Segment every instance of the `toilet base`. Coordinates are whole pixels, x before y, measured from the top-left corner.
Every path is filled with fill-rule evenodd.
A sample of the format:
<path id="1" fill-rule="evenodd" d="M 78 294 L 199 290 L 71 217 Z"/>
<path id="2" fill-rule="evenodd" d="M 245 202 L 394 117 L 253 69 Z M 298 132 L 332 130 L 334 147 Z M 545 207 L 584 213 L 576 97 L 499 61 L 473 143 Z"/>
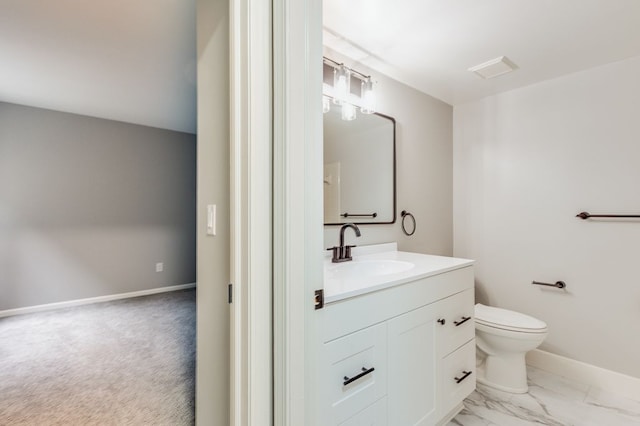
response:
<path id="1" fill-rule="evenodd" d="M 488 355 L 477 368 L 477 382 L 486 386 L 505 392 L 519 394 L 523 394 L 528 392 L 526 368 L 524 354 L 507 354 L 500 356 Z"/>
<path id="2" fill-rule="evenodd" d="M 476 379 L 477 383 L 481 384 L 494 389 L 505 392 L 516 394 L 524 394 L 528 392 L 528 387 L 523 389 L 521 388 L 512 388 L 499 385 L 492 382 L 487 381 L 484 377 L 477 376 Z"/>

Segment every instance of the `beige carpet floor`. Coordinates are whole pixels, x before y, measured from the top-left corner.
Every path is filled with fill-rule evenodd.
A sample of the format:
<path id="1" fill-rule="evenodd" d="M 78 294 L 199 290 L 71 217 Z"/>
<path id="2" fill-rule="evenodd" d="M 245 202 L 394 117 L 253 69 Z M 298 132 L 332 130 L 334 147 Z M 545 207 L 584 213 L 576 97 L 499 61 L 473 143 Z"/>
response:
<path id="1" fill-rule="evenodd" d="M 39 313 L 0 318 L 0 426 L 106 425 L 157 425 L 177 426 L 194 424 L 195 324 L 195 290 L 187 290 Z"/>

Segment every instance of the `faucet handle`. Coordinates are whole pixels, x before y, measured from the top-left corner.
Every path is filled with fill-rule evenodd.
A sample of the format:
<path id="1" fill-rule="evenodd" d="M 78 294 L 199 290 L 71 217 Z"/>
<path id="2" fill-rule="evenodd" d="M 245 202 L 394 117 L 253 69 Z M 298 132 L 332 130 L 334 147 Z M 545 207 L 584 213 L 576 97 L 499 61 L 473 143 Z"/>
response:
<path id="1" fill-rule="evenodd" d="M 336 246 L 333 247 L 325 249 L 328 251 L 332 251 L 332 262 L 335 263 L 339 260 L 340 257 L 339 254 L 340 247 Z"/>

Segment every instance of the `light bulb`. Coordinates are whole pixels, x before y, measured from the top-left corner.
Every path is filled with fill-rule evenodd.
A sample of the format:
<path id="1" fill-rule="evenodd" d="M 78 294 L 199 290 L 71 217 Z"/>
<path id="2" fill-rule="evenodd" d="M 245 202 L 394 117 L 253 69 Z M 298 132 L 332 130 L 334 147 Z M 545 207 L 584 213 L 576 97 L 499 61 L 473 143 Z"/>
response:
<path id="1" fill-rule="evenodd" d="M 341 105 L 347 101 L 350 93 L 350 88 L 351 74 L 349 69 L 345 65 L 341 65 L 337 68 L 334 68 L 334 95 L 333 102 L 336 104 Z"/>
<path id="2" fill-rule="evenodd" d="M 328 113 L 330 110 L 330 106 L 331 104 L 329 96 L 323 95 L 323 113 Z"/>
<path id="3" fill-rule="evenodd" d="M 362 98 L 361 112 L 364 114 L 371 114 L 375 112 L 375 95 L 373 87 L 374 83 L 369 76 L 368 78 L 362 81 L 361 88 L 361 100 Z"/>
<path id="4" fill-rule="evenodd" d="M 347 103 L 343 103 L 342 106 L 341 116 L 342 120 L 347 121 L 351 121 L 356 119 L 356 108 L 354 105 Z"/>

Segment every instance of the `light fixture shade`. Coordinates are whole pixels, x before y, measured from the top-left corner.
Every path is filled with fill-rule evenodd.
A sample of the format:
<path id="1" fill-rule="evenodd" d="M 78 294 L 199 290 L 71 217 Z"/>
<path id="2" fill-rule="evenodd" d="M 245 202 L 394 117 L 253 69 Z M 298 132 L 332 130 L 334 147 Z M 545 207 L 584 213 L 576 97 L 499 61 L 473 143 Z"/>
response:
<path id="1" fill-rule="evenodd" d="M 334 68 L 334 93 L 333 102 L 336 104 L 341 105 L 347 102 L 350 92 L 350 88 L 351 74 L 350 69 L 343 65 L 339 65 L 341 66 Z"/>
<path id="2" fill-rule="evenodd" d="M 323 113 L 327 113 L 331 110 L 330 109 L 331 102 L 329 97 L 325 95 L 323 95 Z"/>
<path id="3" fill-rule="evenodd" d="M 371 114 L 375 112 L 375 101 L 374 84 L 370 76 L 364 80 L 362 80 L 361 89 L 361 97 L 362 101 L 361 108 L 361 112 L 364 114 Z"/>
<path id="4" fill-rule="evenodd" d="M 356 119 L 356 108 L 354 105 L 347 103 L 343 103 L 342 106 L 341 116 L 342 120 L 347 121 L 351 121 Z"/>

